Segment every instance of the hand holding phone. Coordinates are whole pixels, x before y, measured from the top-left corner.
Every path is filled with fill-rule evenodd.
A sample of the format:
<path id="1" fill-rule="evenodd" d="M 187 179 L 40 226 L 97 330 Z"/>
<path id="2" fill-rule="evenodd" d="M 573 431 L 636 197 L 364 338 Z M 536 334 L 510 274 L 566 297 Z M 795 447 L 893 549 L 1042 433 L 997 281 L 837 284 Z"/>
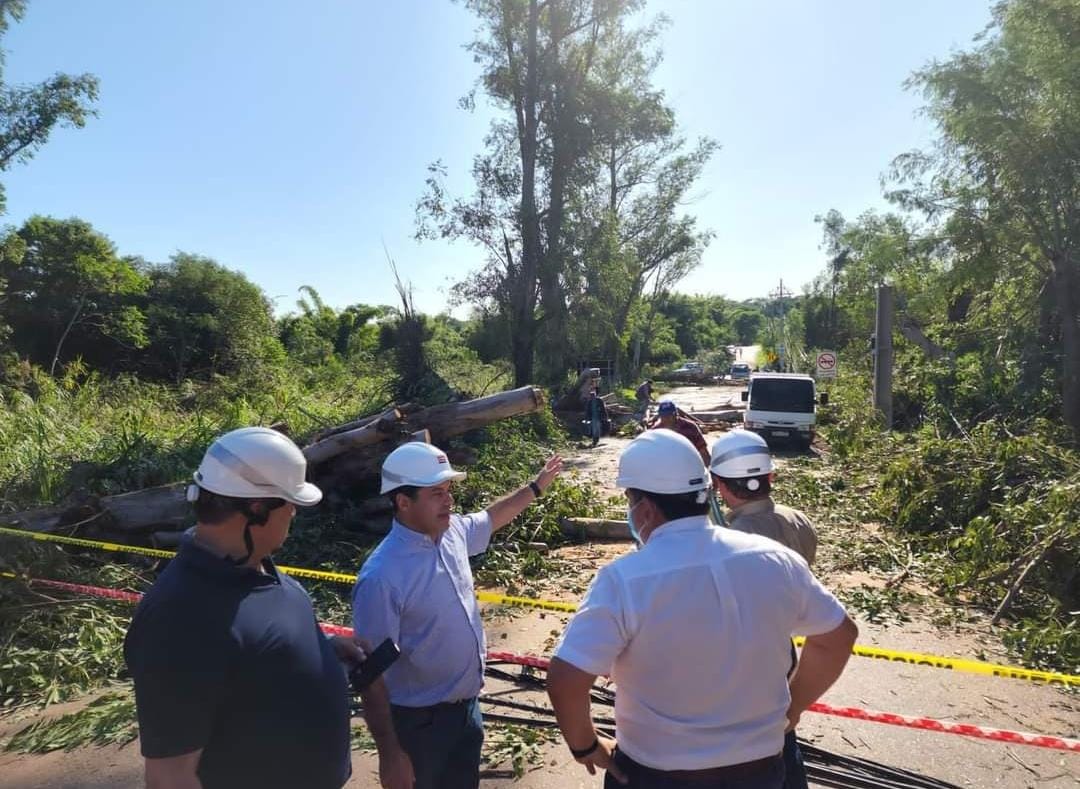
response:
<path id="1" fill-rule="evenodd" d="M 400 648 L 389 638 L 381 643 L 366 659 L 349 672 L 350 685 L 355 693 L 359 693 L 368 688 L 388 668 L 400 657 Z"/>

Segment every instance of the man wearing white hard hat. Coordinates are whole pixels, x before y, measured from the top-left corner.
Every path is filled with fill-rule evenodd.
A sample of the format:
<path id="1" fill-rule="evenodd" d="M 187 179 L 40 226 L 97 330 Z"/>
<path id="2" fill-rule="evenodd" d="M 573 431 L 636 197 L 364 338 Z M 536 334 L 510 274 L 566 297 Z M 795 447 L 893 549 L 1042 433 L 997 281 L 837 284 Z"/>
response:
<path id="1" fill-rule="evenodd" d="M 548 672 L 548 690 L 561 730 L 574 758 L 591 772 L 606 769 L 605 788 L 627 785 L 636 789 L 717 786 L 780 789 L 784 779 L 783 744 L 786 729 L 794 726 L 803 711 L 835 682 L 846 664 L 858 630 L 835 597 L 821 586 L 800 556 L 771 540 L 715 527 L 708 520 L 710 479 L 699 454 L 685 437 L 661 428 L 641 434 L 621 454 L 616 485 L 626 491 L 629 525 L 641 548 L 601 568 L 558 646 Z M 615 720 L 617 744 L 598 736 L 592 722 L 589 693 L 597 676 L 608 675 L 616 682 Z M 801 665 L 788 682 L 785 678 L 790 659 L 787 641 L 794 633 L 808 636 Z"/>
<path id="2" fill-rule="evenodd" d="M 771 497 L 771 489 L 775 476 L 775 467 L 767 442 L 759 435 L 746 429 L 733 429 L 716 440 L 711 450 L 710 467 L 715 489 L 730 509 L 729 526 L 737 530 L 768 537 L 796 551 L 812 566 L 815 562 L 818 539 L 814 528 L 808 517 L 801 511 L 775 503 Z"/>
<path id="3" fill-rule="evenodd" d="M 397 739 L 412 765 L 417 789 L 473 789 L 478 786 L 483 729 L 477 697 L 483 685 L 485 640 L 468 557 L 486 551 L 491 534 L 509 523 L 545 491 L 561 470 L 562 460 L 554 455 L 532 481 L 477 513 L 454 515 L 451 484 L 466 475 L 453 469 L 444 452 L 428 443 L 414 442 L 397 447 L 385 460 L 381 470 L 381 492 L 389 497 L 395 513 L 391 531 L 361 567 L 353 594 L 354 632 L 375 645 L 390 637 L 400 646 L 401 656 L 385 673 Z M 404 761 L 380 750 L 380 775 L 384 786 L 396 788 L 414 785 L 402 779 L 395 767 Z"/>
<path id="4" fill-rule="evenodd" d="M 763 536 L 785 545 L 801 555 L 810 567 L 815 563 L 818 538 L 810 519 L 801 511 L 775 503 L 770 495 L 775 476 L 775 466 L 767 442 L 759 435 L 746 429 L 734 429 L 720 437 L 711 448 L 710 470 L 715 489 L 729 509 L 726 520 L 729 527 L 738 531 Z M 784 789 L 808 789 L 808 780 L 794 729 L 786 734 L 784 750 L 786 780 Z M 790 671 L 794 671 L 798 660 L 796 649 L 792 643 Z"/>
<path id="5" fill-rule="evenodd" d="M 296 581 L 279 572 L 269 556 L 285 542 L 296 507 L 319 503 L 322 491 L 305 481 L 306 463 L 302 452 L 284 435 L 265 428 L 243 428 L 220 436 L 208 449 L 188 491 L 198 524 L 184 536 L 178 553 L 139 603 L 125 640 L 124 657 L 134 681 L 141 751 L 146 761 L 146 780 L 149 787 L 260 787 L 341 787 L 351 775 L 350 724 L 344 663 L 354 665 L 365 660 L 362 650 L 347 638 L 327 638 L 319 629 L 310 597 Z M 391 729 L 385 687 L 377 683 L 363 696 L 374 733 Z"/>

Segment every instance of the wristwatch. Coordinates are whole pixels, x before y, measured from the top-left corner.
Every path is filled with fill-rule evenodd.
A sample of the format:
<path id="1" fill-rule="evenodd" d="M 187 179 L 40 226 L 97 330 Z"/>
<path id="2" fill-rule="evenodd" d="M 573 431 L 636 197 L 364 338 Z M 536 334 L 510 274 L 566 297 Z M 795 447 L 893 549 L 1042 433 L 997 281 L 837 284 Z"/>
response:
<path id="1" fill-rule="evenodd" d="M 542 494 L 542 491 L 538 484 L 535 480 L 530 480 L 528 485 L 533 492 L 536 499 L 540 498 Z"/>
<path id="2" fill-rule="evenodd" d="M 574 758 L 578 759 L 586 757 L 590 755 L 598 749 L 600 744 L 599 738 L 597 737 L 590 746 L 584 749 L 577 750 L 572 748 L 569 749 Z"/>

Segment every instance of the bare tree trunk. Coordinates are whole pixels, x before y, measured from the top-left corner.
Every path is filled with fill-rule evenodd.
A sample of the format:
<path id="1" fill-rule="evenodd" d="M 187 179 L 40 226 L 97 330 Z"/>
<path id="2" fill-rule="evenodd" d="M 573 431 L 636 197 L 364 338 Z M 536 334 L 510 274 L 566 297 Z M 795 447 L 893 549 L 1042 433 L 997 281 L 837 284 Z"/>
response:
<path id="1" fill-rule="evenodd" d="M 538 106 L 539 92 L 538 31 L 539 17 L 538 0 L 530 0 L 527 37 L 525 85 L 518 109 L 518 132 L 522 166 L 520 217 L 522 249 L 513 296 L 511 345 L 513 356 L 515 386 L 526 386 L 532 379 L 536 326 L 536 283 L 541 250 L 539 220 L 536 203 L 536 164 L 538 140 Z"/>
<path id="2" fill-rule="evenodd" d="M 1075 439 L 1080 440 L 1080 271 L 1067 252 L 1063 259 L 1055 260 L 1053 277 L 1061 330 L 1062 346 L 1062 403 L 1064 420 L 1071 429 Z"/>
<path id="3" fill-rule="evenodd" d="M 86 297 L 84 293 L 80 299 L 75 311 L 64 330 L 57 344 L 52 362 L 50 368 L 50 376 L 55 376 L 55 371 L 58 364 L 63 344 L 80 316 L 86 301 Z"/>

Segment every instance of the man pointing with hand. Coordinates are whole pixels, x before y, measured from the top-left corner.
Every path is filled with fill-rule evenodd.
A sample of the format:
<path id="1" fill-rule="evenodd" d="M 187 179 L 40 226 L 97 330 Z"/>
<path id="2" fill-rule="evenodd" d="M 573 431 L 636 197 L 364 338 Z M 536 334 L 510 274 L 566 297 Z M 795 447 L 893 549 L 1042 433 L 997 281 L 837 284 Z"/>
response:
<path id="1" fill-rule="evenodd" d="M 467 476 L 452 468 L 443 450 L 415 441 L 399 447 L 387 457 L 382 467 L 381 492 L 389 497 L 395 514 L 390 532 L 361 568 L 353 594 L 354 632 L 375 646 L 390 637 L 401 647 L 401 658 L 383 675 L 389 691 L 396 740 L 379 747 L 380 775 L 384 786 L 395 788 L 409 786 L 406 767 L 410 762 L 417 789 L 474 789 L 478 786 L 483 729 L 477 697 L 483 685 L 485 641 L 468 558 L 487 550 L 491 534 L 510 523 L 544 492 L 561 471 L 562 459 L 554 455 L 531 482 L 488 506 L 486 510 L 466 515 L 453 514 L 452 483 Z"/>

